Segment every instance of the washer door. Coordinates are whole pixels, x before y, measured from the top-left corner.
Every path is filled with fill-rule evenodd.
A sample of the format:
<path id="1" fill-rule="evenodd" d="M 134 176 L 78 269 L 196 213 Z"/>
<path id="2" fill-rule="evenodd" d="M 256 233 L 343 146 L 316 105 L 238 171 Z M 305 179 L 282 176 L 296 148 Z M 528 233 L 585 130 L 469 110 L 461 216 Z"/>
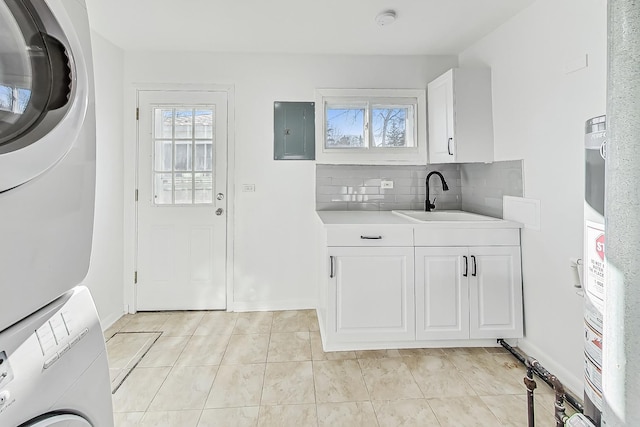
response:
<path id="1" fill-rule="evenodd" d="M 39 417 L 35 420 L 30 421 L 20 426 L 21 427 L 92 427 L 92 425 L 85 419 L 77 415 L 71 414 L 50 414 Z"/>
<path id="2" fill-rule="evenodd" d="M 59 0 L 44 2 L 40 0 L 6 0 L 0 3 L 0 192 L 16 187 L 39 175 L 61 159 L 73 145 L 84 118 L 87 102 L 85 69 L 81 54 L 77 56 L 73 45 L 78 43 L 72 20 Z M 84 87 L 78 87 L 78 82 L 84 82 Z"/>

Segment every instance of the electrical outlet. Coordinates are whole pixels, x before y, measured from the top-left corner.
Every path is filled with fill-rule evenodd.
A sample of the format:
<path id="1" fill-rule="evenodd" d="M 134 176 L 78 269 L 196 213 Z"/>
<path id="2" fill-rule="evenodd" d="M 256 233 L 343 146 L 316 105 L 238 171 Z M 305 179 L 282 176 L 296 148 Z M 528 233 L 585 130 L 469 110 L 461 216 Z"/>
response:
<path id="1" fill-rule="evenodd" d="M 382 179 L 380 188 L 383 189 L 393 189 L 394 187 L 394 182 L 391 180 L 383 180 Z"/>
<path id="2" fill-rule="evenodd" d="M 242 192 L 255 192 L 255 184 L 242 184 Z"/>

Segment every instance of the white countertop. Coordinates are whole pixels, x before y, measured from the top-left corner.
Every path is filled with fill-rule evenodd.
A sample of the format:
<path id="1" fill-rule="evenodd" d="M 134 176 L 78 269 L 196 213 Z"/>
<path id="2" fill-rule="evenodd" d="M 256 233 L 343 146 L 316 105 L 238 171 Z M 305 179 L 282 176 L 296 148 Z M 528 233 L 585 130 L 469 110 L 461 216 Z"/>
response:
<path id="1" fill-rule="evenodd" d="M 434 228 L 523 228 L 522 224 L 512 221 L 498 219 L 490 221 L 424 221 L 414 220 L 407 217 L 396 214 L 391 211 L 318 211 L 317 213 L 324 226 L 372 225 L 383 225 Z"/>

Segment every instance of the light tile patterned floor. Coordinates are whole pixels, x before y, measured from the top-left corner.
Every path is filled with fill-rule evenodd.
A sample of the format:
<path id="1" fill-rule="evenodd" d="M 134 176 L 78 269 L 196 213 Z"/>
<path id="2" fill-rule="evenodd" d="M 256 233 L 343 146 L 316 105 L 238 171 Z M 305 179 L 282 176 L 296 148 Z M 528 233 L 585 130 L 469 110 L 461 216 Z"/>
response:
<path id="1" fill-rule="evenodd" d="M 523 384 L 524 369 L 512 356 L 500 348 L 468 348 L 365 351 L 323 353 L 315 311 L 256 312 L 256 313 L 188 312 L 142 313 L 125 316 L 105 332 L 112 365 L 119 365 L 126 356 L 126 334 L 119 334 L 112 339 L 117 332 L 162 332 L 161 336 L 133 370 L 113 397 L 116 427 L 141 426 L 170 427 L 259 426 L 323 427 L 352 426 L 429 426 L 439 427 L 506 426 L 523 427 L 527 425 L 526 390 Z M 536 427 L 553 427 L 553 393 L 538 380 L 536 399 Z M 140 350 L 134 333 L 131 337 L 131 354 Z"/>

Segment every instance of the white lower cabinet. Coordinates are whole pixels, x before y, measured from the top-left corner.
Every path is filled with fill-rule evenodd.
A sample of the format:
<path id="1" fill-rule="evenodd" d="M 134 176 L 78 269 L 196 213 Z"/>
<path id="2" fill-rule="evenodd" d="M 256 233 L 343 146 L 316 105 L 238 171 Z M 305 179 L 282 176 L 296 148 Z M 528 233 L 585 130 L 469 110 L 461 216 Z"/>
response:
<path id="1" fill-rule="evenodd" d="M 328 318 L 327 331 L 334 342 L 356 342 L 403 341 L 415 339 L 414 268 L 414 247 L 328 247 L 330 276 L 328 286 Z"/>
<path id="2" fill-rule="evenodd" d="M 506 338 L 522 337 L 522 300 L 520 246 L 515 246 L 478 247 L 416 247 L 415 252 L 416 259 L 415 282 L 416 306 L 416 340 L 426 340 Z"/>

